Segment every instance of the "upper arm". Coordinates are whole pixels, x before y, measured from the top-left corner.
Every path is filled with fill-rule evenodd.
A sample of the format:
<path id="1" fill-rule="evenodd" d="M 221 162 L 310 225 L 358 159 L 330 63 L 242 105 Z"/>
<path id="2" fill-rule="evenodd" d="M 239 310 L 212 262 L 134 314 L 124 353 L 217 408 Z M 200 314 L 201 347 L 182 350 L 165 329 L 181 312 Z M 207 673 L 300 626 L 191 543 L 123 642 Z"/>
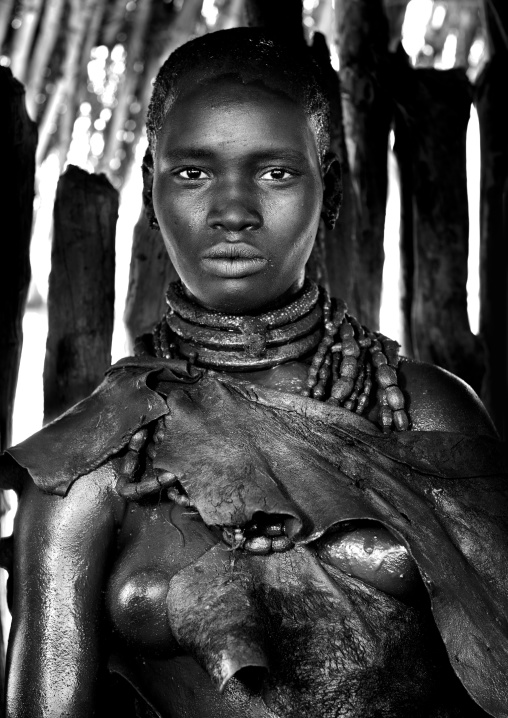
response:
<path id="1" fill-rule="evenodd" d="M 66 497 L 44 494 L 30 482 L 21 497 L 15 525 L 13 603 L 13 620 L 8 654 L 7 711 L 8 718 L 55 718 L 62 716 L 84 718 L 93 715 L 93 696 L 99 661 L 99 628 L 102 588 L 115 533 L 115 500 L 111 491 L 113 478 L 111 469 L 103 467 L 74 483 Z"/>
<path id="2" fill-rule="evenodd" d="M 413 429 L 423 431 L 438 430 L 478 435 L 481 434 L 497 438 L 496 430 L 484 406 L 472 388 L 458 377 L 437 366 L 404 358 L 399 365 L 399 385 L 406 395 L 408 415 Z"/>

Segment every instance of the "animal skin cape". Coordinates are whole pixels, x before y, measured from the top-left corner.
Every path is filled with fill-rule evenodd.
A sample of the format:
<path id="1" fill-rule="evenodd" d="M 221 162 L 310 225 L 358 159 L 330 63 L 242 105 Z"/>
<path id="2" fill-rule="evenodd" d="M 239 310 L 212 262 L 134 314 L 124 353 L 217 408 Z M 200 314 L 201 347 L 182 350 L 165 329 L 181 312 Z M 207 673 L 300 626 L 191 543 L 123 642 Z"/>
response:
<path id="1" fill-rule="evenodd" d="M 431 600 L 433 615 L 454 670 L 474 700 L 495 718 L 508 717 L 508 488 L 500 444 L 490 437 L 443 432 L 409 432 L 383 434 L 371 422 L 342 408 L 274 390 L 241 385 L 178 361 L 141 357 L 124 359 L 110 369 L 98 390 L 41 431 L 8 451 L 17 464 L 28 471 L 40 490 L 64 496 L 73 483 L 119 453 L 138 429 L 163 416 L 169 438 L 153 464 L 176 474 L 207 525 L 237 525 L 250 520 L 256 511 L 288 515 L 288 534 L 297 544 L 316 540 L 332 526 L 342 521 L 368 519 L 382 523 L 405 544 L 417 565 Z M 10 458 L 11 486 L 23 481 L 15 478 Z"/>

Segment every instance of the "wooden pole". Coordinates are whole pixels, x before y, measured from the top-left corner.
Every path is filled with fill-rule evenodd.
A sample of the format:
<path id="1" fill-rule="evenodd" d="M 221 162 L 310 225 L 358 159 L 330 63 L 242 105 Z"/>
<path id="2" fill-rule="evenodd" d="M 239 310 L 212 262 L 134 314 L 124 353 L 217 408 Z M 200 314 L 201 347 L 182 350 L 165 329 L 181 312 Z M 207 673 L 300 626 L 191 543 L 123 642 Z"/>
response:
<path id="1" fill-rule="evenodd" d="M 505 100 L 508 71 L 508 9 L 505 2 L 490 0 L 484 4 L 491 58 L 477 82 L 475 99 L 479 117 L 481 150 L 480 233 L 480 334 L 484 341 L 487 354 L 487 371 L 482 390 L 482 398 L 493 419 L 502 438 L 508 440 L 508 378 L 507 374 L 508 356 L 507 338 L 508 334 L 508 135 L 508 110 Z"/>
<path id="2" fill-rule="evenodd" d="M 0 267 L 0 373 L 2 379 L 0 386 L 0 451 L 11 445 L 12 417 L 22 345 L 22 322 L 30 279 L 29 250 L 33 211 L 35 172 L 35 152 L 37 141 L 37 129 L 26 112 L 23 86 L 13 78 L 10 70 L 0 66 L 0 155 L 2 159 L 1 170 L 3 175 L 2 190 L 0 194 L 0 212 L 2 219 L 2 260 Z M 0 624 L 0 716 L 3 716 L 4 670 L 4 651 L 2 631 Z M 0 494 L 0 522 L 7 507 L 3 490 Z M 0 603 L 4 609 L 3 596 Z"/>
<path id="3" fill-rule="evenodd" d="M 44 420 L 48 422 L 93 391 L 101 380 L 104 372 L 110 364 L 114 309 L 115 233 L 119 199 L 118 194 L 104 175 L 95 175 L 71 165 L 61 177 L 58 184 L 54 212 L 54 232 L 48 302 L 48 336 L 44 372 Z"/>
<path id="4" fill-rule="evenodd" d="M 82 52 L 86 37 L 98 0 L 71 0 L 71 31 L 73 35 L 72 44 L 67 55 L 64 68 L 65 88 L 65 99 L 64 104 L 65 110 L 62 114 L 60 121 L 59 150 L 60 165 L 61 170 L 65 165 L 72 138 L 72 133 L 80 100 L 80 95 L 82 90 L 80 73 Z M 86 76 L 84 80 L 86 85 Z"/>
<path id="5" fill-rule="evenodd" d="M 67 103 L 65 117 L 62 122 L 62 140 L 59 147 L 60 167 L 64 166 L 71 137 L 74 115 L 75 93 L 82 47 L 86 30 L 88 26 L 90 15 L 93 11 L 95 0 L 86 0 L 82 3 L 78 0 L 71 0 L 70 4 L 67 30 L 65 40 L 65 53 L 62 65 L 62 76 L 58 79 L 54 92 L 47 102 L 39 126 L 40 139 L 37 151 L 37 159 L 38 165 L 44 160 L 54 126 L 58 121 L 58 116 L 62 105 Z"/>
<path id="6" fill-rule="evenodd" d="M 27 103 L 28 109 L 32 117 L 35 119 L 37 110 L 37 97 L 41 91 L 45 77 L 45 73 L 52 53 L 54 49 L 60 28 L 60 23 L 65 3 L 64 0 L 49 0 L 46 5 L 42 19 L 41 26 L 31 58 L 29 68 L 27 75 Z"/>
<path id="7" fill-rule="evenodd" d="M 359 319 L 373 329 L 378 329 L 384 257 L 384 227 L 387 193 L 387 162 L 388 140 L 391 118 L 391 104 L 382 84 L 382 77 L 387 58 L 389 38 L 388 25 L 381 0 L 337 0 L 338 40 L 342 104 L 346 143 L 355 201 L 356 246 L 357 256 L 353 292 L 354 303 Z"/>
<path id="8" fill-rule="evenodd" d="M 12 13 L 14 6 L 14 0 L 3 0 L 0 4 L 0 52 L 2 49 L 3 44 L 8 32 L 12 17 Z"/>
<path id="9" fill-rule="evenodd" d="M 0 387 L 0 438 L 2 450 L 10 445 L 12 412 L 22 343 L 22 321 L 30 279 L 29 249 L 33 214 L 35 171 L 35 152 L 37 141 L 36 125 L 29 119 L 25 106 L 24 89 L 7 68 L 0 67 L 0 155 L 2 159 L 3 187 L 0 198 L 3 244 L 3 258 L 0 264 L 0 373 L 2 380 Z"/>
<path id="10" fill-rule="evenodd" d="M 117 102 L 107 128 L 104 149 L 99 166 L 102 171 L 109 170 L 110 163 L 122 142 L 119 135 L 123 129 L 129 113 L 129 107 L 133 100 L 138 77 L 143 67 L 143 62 L 145 38 L 152 8 L 152 0 L 144 0 L 135 11 L 136 15 L 133 19 L 133 26 L 126 51 L 126 60 L 124 72 L 120 80 L 116 95 Z"/>
<path id="11" fill-rule="evenodd" d="M 399 134 L 403 123 L 402 141 L 411 173 L 410 182 L 413 197 L 414 261 L 412 321 L 414 350 L 418 359 L 436 364 L 458 375 L 479 393 L 484 373 L 484 360 L 481 342 L 471 333 L 467 314 L 468 210 L 466 170 L 466 134 L 472 98 L 472 89 L 463 70 L 412 69 L 407 63 L 399 63 L 392 77 L 394 97 L 400 113 L 396 129 Z M 407 180 L 408 170 L 406 165 L 403 182 Z"/>
<path id="12" fill-rule="evenodd" d="M 136 337 L 151 330 L 152 326 L 159 320 L 167 309 L 165 301 L 165 292 L 170 281 L 177 279 L 177 275 L 172 265 L 163 242 L 160 231 L 150 229 L 143 207 L 134 231 L 133 245 L 128 288 L 124 320 L 132 349 Z"/>
<path id="13" fill-rule="evenodd" d="M 15 77 L 23 82 L 25 79 L 29 56 L 32 48 L 32 44 L 34 36 L 38 23 L 43 4 L 42 0 L 25 0 L 22 5 L 21 25 L 16 32 L 11 53 L 11 69 Z"/>
<path id="14" fill-rule="evenodd" d="M 405 356 L 414 357 L 412 306 L 413 308 L 415 263 L 414 252 L 414 232 L 412 152 L 410 131 L 404 120 L 404 113 L 397 108 L 395 112 L 394 123 L 395 142 L 394 147 L 394 152 L 399 172 L 400 199 L 401 203 L 399 240 L 401 273 L 399 285 L 400 293 L 400 308 L 402 323 L 402 335 L 401 339 L 402 349 Z M 403 61 L 407 63 L 405 52 Z"/>

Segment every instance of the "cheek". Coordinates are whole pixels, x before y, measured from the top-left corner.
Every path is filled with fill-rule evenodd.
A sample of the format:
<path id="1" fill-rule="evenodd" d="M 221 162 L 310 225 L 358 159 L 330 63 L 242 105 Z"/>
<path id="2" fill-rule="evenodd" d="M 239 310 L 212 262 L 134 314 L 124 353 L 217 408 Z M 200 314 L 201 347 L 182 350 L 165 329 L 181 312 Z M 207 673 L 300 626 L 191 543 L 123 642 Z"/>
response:
<path id="1" fill-rule="evenodd" d="M 307 227 L 315 226 L 318 223 L 322 205 L 322 189 L 319 183 L 309 181 L 309 182 L 295 189 L 294 193 L 283 196 L 277 203 L 277 213 L 280 217 L 284 216 L 284 221 L 296 227 L 300 227 L 302 232 Z"/>
<path id="2" fill-rule="evenodd" d="M 164 239 L 167 245 L 178 247 L 192 241 L 192 235 L 199 227 L 203 220 L 202 216 L 204 210 L 202 201 L 192 193 L 186 193 L 176 192 L 169 182 L 165 182 L 161 177 L 158 181 L 154 182 L 153 195 L 154 210 Z"/>
<path id="3" fill-rule="evenodd" d="M 274 229 L 284 241 L 280 241 L 273 249 L 281 257 L 291 261 L 305 257 L 310 254 L 319 225 L 322 203 L 322 191 L 320 187 L 310 187 L 296 193 L 291 197 L 283 197 L 279 200 L 272 203 L 271 207 L 265 212 L 265 219 L 266 225 Z"/>

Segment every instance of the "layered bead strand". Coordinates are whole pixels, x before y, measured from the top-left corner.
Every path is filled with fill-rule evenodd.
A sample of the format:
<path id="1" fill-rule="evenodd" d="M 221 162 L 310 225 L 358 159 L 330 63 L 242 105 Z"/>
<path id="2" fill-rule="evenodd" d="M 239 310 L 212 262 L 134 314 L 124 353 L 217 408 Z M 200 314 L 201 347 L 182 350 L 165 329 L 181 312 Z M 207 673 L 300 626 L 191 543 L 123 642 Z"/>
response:
<path id="1" fill-rule="evenodd" d="M 383 431 L 390 431 L 393 423 L 398 431 L 408 430 L 409 422 L 405 408 L 405 400 L 402 392 L 398 386 L 397 371 L 399 360 L 399 344 L 378 333 L 374 337 L 370 348 L 372 363 L 375 368 L 375 375 L 378 388 L 378 402 L 380 406 L 379 418 Z"/>
<path id="2" fill-rule="evenodd" d="M 346 311 L 346 304 L 341 300 L 332 300 L 325 289 L 321 288 L 321 295 L 323 310 L 324 335 L 315 353 L 309 369 L 306 386 L 300 394 L 323 401 L 332 372 L 332 356 L 330 350 L 334 343 L 337 330 L 344 318 Z"/>

